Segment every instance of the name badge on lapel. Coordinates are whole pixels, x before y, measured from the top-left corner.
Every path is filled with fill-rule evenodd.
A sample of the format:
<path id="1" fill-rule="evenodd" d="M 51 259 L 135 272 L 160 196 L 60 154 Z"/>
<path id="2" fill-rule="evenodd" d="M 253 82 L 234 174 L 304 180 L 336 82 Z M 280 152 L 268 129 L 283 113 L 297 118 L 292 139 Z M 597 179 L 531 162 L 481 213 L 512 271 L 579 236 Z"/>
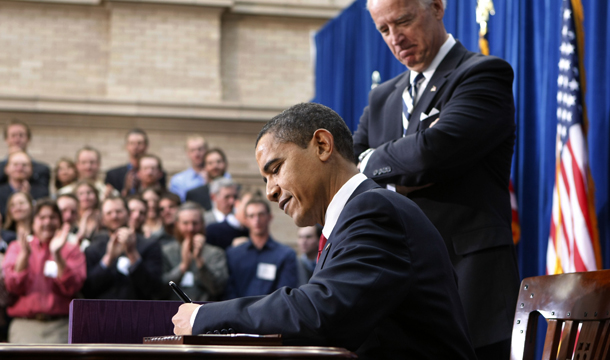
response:
<path id="1" fill-rule="evenodd" d="M 267 263 L 259 263 L 258 265 L 257 272 L 257 276 L 259 279 L 271 281 L 275 280 L 276 277 L 277 267 L 276 265 Z"/>

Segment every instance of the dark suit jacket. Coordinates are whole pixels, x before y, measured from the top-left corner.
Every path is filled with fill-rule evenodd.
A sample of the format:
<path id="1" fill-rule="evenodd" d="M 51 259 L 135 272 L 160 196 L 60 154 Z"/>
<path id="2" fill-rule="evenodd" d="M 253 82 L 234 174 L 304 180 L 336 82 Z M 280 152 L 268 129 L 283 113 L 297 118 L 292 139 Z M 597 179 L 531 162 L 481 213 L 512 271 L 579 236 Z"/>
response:
<path id="1" fill-rule="evenodd" d="M 3 183 L 5 184 L 0 185 L 0 212 L 4 220 L 6 215 L 7 203 L 8 199 L 14 192 L 10 185 L 7 183 Z M 30 183 L 30 194 L 34 200 L 50 196 L 49 195 L 48 187 L 40 185 Z"/>
<path id="2" fill-rule="evenodd" d="M 35 160 L 31 159 L 32 163 L 32 175 L 29 181 L 31 185 L 37 185 L 48 188 L 50 180 L 50 169 L 46 164 L 34 161 Z M 7 159 L 0 161 L 0 184 L 5 184 L 8 180 L 8 179 L 4 171 L 7 163 Z"/>
<path id="3" fill-rule="evenodd" d="M 519 278 L 511 231 L 511 210 L 508 188 L 515 129 L 512 90 L 513 73 L 510 65 L 500 59 L 469 52 L 458 42 L 440 64 L 413 110 L 406 137 L 402 137 L 402 94 L 409 82 L 409 71 L 380 85 L 369 94 L 369 106 L 365 109 L 354 137 L 355 156 L 369 148 L 375 148 L 363 173 L 380 184 L 392 183 L 407 186 L 419 186 L 433 183 L 430 187 L 409 193 L 409 197 L 418 204 L 442 235 L 459 278 L 459 287 L 475 348 L 510 338 L 519 282 Z M 422 114 L 430 114 L 435 107 L 440 113 L 420 121 Z M 439 122 L 429 129 L 430 123 L 440 118 Z"/>
<path id="4" fill-rule="evenodd" d="M 114 188 L 120 192 L 123 190 L 124 185 L 126 176 L 129 170 L 128 163 L 127 165 L 121 166 L 108 170 L 106 174 L 105 181 L 106 184 L 111 184 Z M 166 186 L 166 173 L 167 172 L 163 171 L 163 175 L 159 181 L 159 183 L 165 190 Z"/>
<path id="5" fill-rule="evenodd" d="M 322 253 L 309 283 L 296 289 L 282 288 L 267 296 L 248 297 L 204 305 L 199 309 L 192 333 L 232 328 L 238 332 L 269 334 L 281 332 L 285 343 L 338 346 L 357 352 L 360 359 L 474 359 L 475 355 L 469 340 L 466 322 L 457 291 L 455 275 L 441 237 L 417 206 L 405 197 L 379 187 L 372 181 L 366 180 L 354 192 L 342 211 Z"/>
<path id="6" fill-rule="evenodd" d="M 87 277 L 82 291 L 86 298 L 99 299 L 151 300 L 160 298 L 162 291 L 162 255 L 161 248 L 158 242 L 146 240 L 139 233 L 136 246 L 142 260 L 131 273 L 127 276 L 117 270 L 117 260 L 106 269 L 100 263 L 105 253 L 109 237 L 107 233 L 95 235 L 90 246 L 86 248 L 85 253 L 87 264 Z"/>
<path id="7" fill-rule="evenodd" d="M 201 205 L 206 211 L 210 211 L 212 208 L 212 204 L 209 192 L 209 187 L 207 183 L 203 185 L 187 191 L 185 199 L 187 201 L 192 201 L 197 203 Z"/>
<path id="8" fill-rule="evenodd" d="M 237 229 L 230 225 L 225 218 L 224 222 L 219 223 L 215 223 L 211 224 L 206 227 L 206 243 L 217 246 L 225 250 L 231 246 L 234 238 L 240 237 L 249 236 L 249 231 L 247 228 Z"/>

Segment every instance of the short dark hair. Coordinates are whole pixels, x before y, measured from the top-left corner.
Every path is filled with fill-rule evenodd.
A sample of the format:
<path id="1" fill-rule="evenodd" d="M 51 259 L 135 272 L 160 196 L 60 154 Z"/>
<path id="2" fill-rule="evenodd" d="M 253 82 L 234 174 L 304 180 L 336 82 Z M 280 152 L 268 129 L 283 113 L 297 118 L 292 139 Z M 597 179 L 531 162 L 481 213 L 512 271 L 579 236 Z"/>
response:
<path id="1" fill-rule="evenodd" d="M 314 132 L 319 129 L 325 129 L 333 135 L 336 151 L 346 159 L 355 163 L 357 162 L 354 155 L 352 134 L 342 118 L 334 111 L 326 106 L 314 103 L 300 103 L 289 108 L 273 118 L 264 126 L 260 132 L 256 141 L 256 146 L 262 137 L 268 133 L 273 134 L 275 138 L 281 142 L 288 143 L 293 143 L 305 149 L 313 137 Z"/>
<path id="2" fill-rule="evenodd" d="M 204 156 L 204 165 L 207 160 L 207 157 L 212 154 L 215 153 L 219 154 L 223 160 L 223 162 L 227 163 L 227 159 L 225 153 L 219 148 L 214 148 L 207 151 Z"/>
<path id="3" fill-rule="evenodd" d="M 161 160 L 159 156 L 152 154 L 148 153 L 143 155 L 138 159 L 138 167 L 141 167 L 141 161 L 146 158 L 151 158 L 157 161 L 159 171 L 163 171 L 162 161 Z"/>
<path id="4" fill-rule="evenodd" d="M 272 213 L 268 202 L 266 201 L 261 197 L 253 197 L 247 202 L 244 208 L 244 211 L 247 215 L 247 211 L 246 210 L 248 206 L 258 204 L 264 205 L 265 208 L 268 214 Z"/>
<path id="5" fill-rule="evenodd" d="M 159 202 L 162 200 L 167 199 L 173 202 L 176 206 L 180 206 L 181 202 L 181 201 L 180 197 L 176 194 L 172 192 L 168 191 L 163 191 L 165 192 L 161 193 L 159 200 Z"/>
<path id="6" fill-rule="evenodd" d="M 314 225 L 317 237 L 320 238 L 322 234 L 323 227 L 319 224 L 316 224 Z"/>
<path id="7" fill-rule="evenodd" d="M 126 141 L 127 139 L 130 135 L 135 134 L 142 135 L 144 138 L 145 144 L 148 146 L 149 143 L 147 134 L 143 129 L 139 128 L 134 128 L 130 130 L 129 130 L 126 135 L 125 137 Z"/>
<path id="8" fill-rule="evenodd" d="M 104 208 L 103 207 L 106 202 L 113 201 L 121 201 L 122 205 L 123 203 L 124 208 L 127 212 L 129 215 L 129 210 L 128 205 L 125 199 L 125 198 L 122 197 L 118 195 L 110 195 L 103 200 L 100 206 L 100 208 Z"/>
<path id="9" fill-rule="evenodd" d="M 20 120 L 16 119 L 12 119 L 4 128 L 4 139 L 7 139 L 8 135 L 8 128 L 14 125 L 18 125 L 22 126 L 26 129 L 26 133 L 28 140 L 31 140 L 31 130 L 29 126 L 24 122 Z"/>
<path id="10" fill-rule="evenodd" d="M 36 217 L 44 207 L 50 207 L 53 212 L 57 215 L 60 221 L 60 224 L 63 223 L 61 213 L 57 205 L 56 201 L 50 198 L 44 198 L 36 201 L 36 203 L 33 214 L 33 217 Z"/>
<path id="11" fill-rule="evenodd" d="M 81 153 L 85 151 L 88 151 L 93 152 L 96 154 L 98 161 L 101 161 L 101 155 L 100 151 L 93 147 L 88 145 L 86 145 L 78 150 L 76 153 L 75 160 L 75 162 L 78 162 L 78 159 Z"/>
<path id="12" fill-rule="evenodd" d="M 127 204 L 127 210 L 129 211 L 128 205 L 131 200 L 141 201 L 140 202 L 145 206 L 145 210 L 147 213 L 148 209 L 148 204 L 141 196 L 137 194 L 132 194 L 134 195 L 129 195 L 125 200 L 125 201 Z"/>

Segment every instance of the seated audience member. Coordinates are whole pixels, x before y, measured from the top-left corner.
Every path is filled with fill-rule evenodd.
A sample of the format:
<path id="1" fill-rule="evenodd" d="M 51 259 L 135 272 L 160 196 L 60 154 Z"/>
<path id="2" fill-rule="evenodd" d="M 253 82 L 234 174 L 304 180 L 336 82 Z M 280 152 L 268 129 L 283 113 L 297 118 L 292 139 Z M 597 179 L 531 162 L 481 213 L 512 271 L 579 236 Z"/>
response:
<path id="1" fill-rule="evenodd" d="M 71 232 L 75 232 L 78 228 L 79 213 L 79 202 L 77 198 L 74 194 L 68 193 L 70 194 L 65 194 L 59 195 L 56 201 L 58 208 L 59 208 L 63 224 L 69 224 L 71 228 Z"/>
<path id="2" fill-rule="evenodd" d="M 162 246 L 168 243 L 175 241 L 174 237 L 176 216 L 178 209 L 181 203 L 180 198 L 176 194 L 169 192 L 165 192 L 161 194 L 159 202 L 159 213 L 163 226 L 163 231 L 152 235 L 151 239 L 158 242 Z"/>
<path id="3" fill-rule="evenodd" d="M 68 238 L 68 242 L 79 246 L 82 252 L 90 243 L 89 237 L 84 236 L 85 231 L 79 232 L 79 202 L 76 196 L 71 193 L 59 195 L 56 201 L 58 207 L 62 218 L 62 223 L 70 225 L 70 232 Z M 86 224 L 86 220 L 82 223 Z"/>
<path id="4" fill-rule="evenodd" d="M 138 195 L 133 195 L 126 198 L 127 206 L 129 213 L 129 217 L 128 222 L 129 228 L 134 230 L 138 234 L 143 234 L 143 225 L 145 224 L 147 216 L 148 208 L 147 202 Z"/>
<path id="5" fill-rule="evenodd" d="M 4 254 L 9 243 L 16 239 L 16 233 L 13 231 L 2 228 L 0 228 L 0 253 Z M 0 225 L 2 222 L 2 217 L 0 214 Z M 1 268 L 1 263 L 0 266 Z"/>
<path id="6" fill-rule="evenodd" d="M 102 204 L 102 222 L 107 232 L 97 234 L 94 238 L 91 245 L 85 250 L 88 277 L 83 288 L 83 293 L 86 298 L 148 300 L 158 298 L 161 286 L 162 268 L 162 260 L 161 249 L 158 243 L 147 240 L 133 229 L 127 227 L 129 216 L 127 205 L 123 198 L 109 196 Z"/>
<path id="7" fill-rule="evenodd" d="M 272 217 L 268 203 L 262 199 L 253 198 L 247 203 L 245 209 L 250 235 L 248 241 L 236 247 L 229 248 L 226 252 L 230 275 L 225 298 L 230 299 L 247 296 L 266 295 L 284 286 L 297 287 L 297 269 L 295 252 L 289 247 L 273 240 L 269 233 L 269 227 Z"/>
<path id="8" fill-rule="evenodd" d="M 27 152 L 27 148 L 32 136 L 29 126 L 24 122 L 15 119 L 10 121 L 4 128 L 4 138 L 7 145 L 9 154 L 20 151 Z M 30 159 L 32 164 L 32 174 L 29 182 L 33 185 L 37 185 L 48 189 L 50 180 L 50 169 L 46 164 L 40 163 Z M 0 161 L 0 184 L 6 183 L 8 179 L 5 173 L 5 168 L 7 160 Z"/>
<path id="9" fill-rule="evenodd" d="M 67 186 L 72 185 L 77 181 L 78 176 L 76 167 L 73 161 L 69 159 L 64 157 L 59 160 L 56 165 L 54 171 L 54 177 L 55 181 L 54 186 L 57 193 L 63 188 Z"/>
<path id="10" fill-rule="evenodd" d="M 16 192 L 24 192 L 30 194 L 34 200 L 46 197 L 49 195 L 48 187 L 28 182 L 32 175 L 32 165 L 29 157 L 24 151 L 18 151 L 9 155 L 4 171 L 8 178 L 8 181 L 4 184 L 0 185 L 0 213 L 4 216 L 6 213 L 6 206 L 8 198 L 10 195 Z"/>
<path id="11" fill-rule="evenodd" d="M 105 183 L 111 185 L 124 196 L 137 193 L 137 173 L 139 164 L 139 160 L 147 151 L 149 143 L 147 135 L 145 131 L 141 129 L 136 128 L 129 131 L 126 135 L 126 143 L 125 147 L 129 157 L 129 163 L 109 170 L 106 175 Z M 163 173 L 159 182 L 162 184 L 166 183 L 165 173 Z"/>
<path id="12" fill-rule="evenodd" d="M 79 202 L 79 211 L 78 230 L 77 235 L 80 243 L 85 239 L 91 240 L 100 227 L 101 218 L 99 194 L 94 184 L 88 180 L 81 180 L 75 185 L 74 194 Z"/>
<path id="13" fill-rule="evenodd" d="M 204 171 L 206 175 L 206 183 L 203 185 L 190 190 L 186 194 L 186 201 L 193 201 L 199 203 L 207 211 L 211 210 L 212 206 L 212 200 L 210 196 L 211 189 L 209 184 L 215 180 L 223 177 L 228 179 L 232 178 L 227 171 L 227 160 L 223 151 L 217 147 L 206 152 L 204 159 L 205 166 L 204 167 Z"/>
<path id="14" fill-rule="evenodd" d="M 213 204 L 212 210 L 206 212 L 204 218 L 207 225 L 220 222 L 225 220 L 226 216 L 232 213 L 234 204 L 237 197 L 239 185 L 233 182 L 231 179 L 221 178 L 213 181 L 210 185 L 210 193 Z"/>
<path id="15" fill-rule="evenodd" d="M 158 156 L 151 154 L 144 154 L 139 161 L 139 167 L 136 176 L 136 182 L 135 189 L 139 192 L 145 189 L 155 187 L 159 187 L 162 189 L 166 189 L 166 184 L 160 180 L 164 179 L 161 160 Z"/>
<path id="16" fill-rule="evenodd" d="M 32 215 L 34 206 L 32 198 L 28 193 L 20 192 L 16 192 L 9 197 L 7 204 L 7 211 L 4 229 L 12 231 L 16 234 L 23 233 L 27 235 L 31 234 L 32 230 Z"/>
<path id="17" fill-rule="evenodd" d="M 68 243 L 67 239 L 70 229 L 69 224 L 62 225 L 60 212 L 55 202 L 49 199 L 38 201 L 34 212 L 33 235 L 29 242 L 24 233 L 20 233 L 17 241 L 12 242 L 7 251 L 3 266 L 6 288 L 11 293 L 17 296 L 16 302 L 8 308 L 8 315 L 13 317 L 9 330 L 9 342 L 22 343 L 68 343 L 68 322 L 69 304 L 84 283 L 86 275 L 85 257 L 76 245 Z"/>
<path id="18" fill-rule="evenodd" d="M 147 204 L 147 211 L 144 226 L 143 224 L 142 231 L 146 238 L 150 238 L 154 236 L 156 238 L 160 235 L 163 230 L 163 224 L 161 219 L 159 215 L 159 203 L 161 192 L 158 187 L 150 187 L 141 191 L 141 197 Z"/>
<path id="19" fill-rule="evenodd" d="M 322 234 L 322 226 L 317 224 L 313 226 L 303 227 L 299 228 L 297 242 L 300 254 L 298 258 L 298 278 L 299 286 L 302 285 L 307 284 L 316 266 L 319 241 Z"/>
<path id="20" fill-rule="evenodd" d="M 163 283 L 167 284 L 169 281 L 173 281 L 180 286 L 193 301 L 206 301 L 219 299 L 224 290 L 228 277 L 228 272 L 225 254 L 221 248 L 206 243 L 204 232 L 205 226 L 203 218 L 203 209 L 197 204 L 190 201 L 181 205 L 177 213 L 176 226 L 176 241 L 163 245 L 163 264 L 164 270 Z M 171 299 L 180 300 L 177 296 L 172 292 Z"/>
<path id="21" fill-rule="evenodd" d="M 186 143 L 186 153 L 191 165 L 188 169 L 178 173 L 173 176 L 170 181 L 169 190 L 179 196 L 181 201 L 185 201 L 187 191 L 206 184 L 207 180 L 207 175 L 204 170 L 205 166 L 205 155 L 208 149 L 205 139 L 199 135 L 192 135 L 187 138 Z"/>
<path id="22" fill-rule="evenodd" d="M 229 214 L 222 223 L 214 223 L 206 227 L 206 237 L 208 243 L 226 249 L 231 246 L 236 246 L 248 240 L 249 230 L 248 231 L 245 210 L 245 206 L 255 194 L 251 192 L 241 191 L 239 197 L 235 200 L 234 207 L 234 214 Z M 256 194 L 260 198 L 260 193 Z"/>
<path id="23" fill-rule="evenodd" d="M 101 155 L 97 149 L 89 146 L 85 146 L 77 151 L 75 159 L 76 168 L 79 181 L 87 180 L 93 183 L 98 193 L 100 201 L 109 195 L 117 196 L 120 193 L 110 185 L 98 179 L 100 167 L 101 167 Z M 73 193 L 76 183 L 59 188 L 58 194 Z"/>

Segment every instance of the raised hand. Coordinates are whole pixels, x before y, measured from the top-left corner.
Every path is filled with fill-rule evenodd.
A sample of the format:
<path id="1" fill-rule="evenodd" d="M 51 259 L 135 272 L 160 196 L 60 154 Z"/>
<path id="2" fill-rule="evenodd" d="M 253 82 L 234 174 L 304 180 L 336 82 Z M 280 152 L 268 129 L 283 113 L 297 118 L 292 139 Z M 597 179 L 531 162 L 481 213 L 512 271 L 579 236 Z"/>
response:
<path id="1" fill-rule="evenodd" d="M 51 253 L 54 257 L 58 256 L 60 251 L 66 243 L 70 230 L 70 224 L 64 223 L 62 227 L 56 231 L 55 236 L 51 240 L 49 244 L 49 249 Z"/>
<path id="2" fill-rule="evenodd" d="M 118 240 L 117 232 L 113 232 L 110 236 L 107 246 L 106 252 L 101 261 L 108 267 L 115 259 L 119 257 L 123 250 L 122 246 Z"/>
<path id="3" fill-rule="evenodd" d="M 137 240 L 136 234 L 133 228 L 126 228 L 124 227 L 117 230 L 117 241 L 120 243 L 123 250 L 126 254 L 132 265 L 140 258 L 140 255 L 136 248 L 136 244 Z"/>
<path id="4" fill-rule="evenodd" d="M 192 253 L 195 258 L 199 258 L 201 255 L 201 253 L 205 244 L 206 240 L 205 236 L 201 234 L 196 234 L 193 238 Z"/>
<path id="5" fill-rule="evenodd" d="M 184 238 L 181 244 L 181 258 L 180 269 L 182 273 L 186 272 L 190 266 L 191 261 L 193 260 L 192 251 L 192 246 L 193 242 L 191 237 L 189 236 Z"/>

